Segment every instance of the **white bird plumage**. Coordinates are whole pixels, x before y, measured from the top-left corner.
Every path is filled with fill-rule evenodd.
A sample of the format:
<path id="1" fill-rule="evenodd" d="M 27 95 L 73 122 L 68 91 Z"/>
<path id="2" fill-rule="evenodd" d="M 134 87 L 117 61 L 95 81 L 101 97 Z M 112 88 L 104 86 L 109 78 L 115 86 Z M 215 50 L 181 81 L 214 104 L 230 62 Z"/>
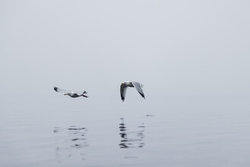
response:
<path id="1" fill-rule="evenodd" d="M 144 93 L 142 89 L 143 85 L 138 82 L 132 81 L 133 82 L 127 81 L 122 83 L 121 82 L 120 89 L 120 93 L 122 101 L 126 100 L 125 99 L 127 86 L 128 87 L 135 87 L 139 94 L 144 98 L 145 98 L 145 97 Z"/>

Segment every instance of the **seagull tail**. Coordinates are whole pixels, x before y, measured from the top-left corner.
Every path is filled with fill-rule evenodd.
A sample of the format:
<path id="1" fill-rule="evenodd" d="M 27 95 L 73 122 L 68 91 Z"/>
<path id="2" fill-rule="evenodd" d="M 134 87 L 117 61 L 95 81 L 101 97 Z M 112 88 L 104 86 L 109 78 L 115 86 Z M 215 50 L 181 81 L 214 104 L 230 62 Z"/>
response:
<path id="1" fill-rule="evenodd" d="M 88 92 L 84 91 L 81 96 L 86 97 L 84 98 L 88 98 L 87 93 Z"/>
<path id="2" fill-rule="evenodd" d="M 86 98 L 88 98 L 88 96 L 83 94 L 80 96 L 82 96 Z"/>

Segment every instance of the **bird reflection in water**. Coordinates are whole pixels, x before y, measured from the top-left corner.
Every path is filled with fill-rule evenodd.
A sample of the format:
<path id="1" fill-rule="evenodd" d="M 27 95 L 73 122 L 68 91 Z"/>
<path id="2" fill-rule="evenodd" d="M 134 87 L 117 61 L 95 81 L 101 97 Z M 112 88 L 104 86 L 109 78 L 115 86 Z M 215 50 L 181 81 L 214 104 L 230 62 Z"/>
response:
<path id="1" fill-rule="evenodd" d="M 124 122 L 124 118 L 121 118 L 121 123 L 119 124 L 120 134 L 121 139 L 120 142 L 119 146 L 121 149 L 126 148 L 140 148 L 144 147 L 145 143 L 144 142 L 144 136 L 145 126 L 143 122 L 140 126 L 138 126 L 136 131 L 132 131 L 128 130 L 125 123 Z"/>
<path id="2" fill-rule="evenodd" d="M 86 136 L 87 134 L 87 129 L 83 127 L 71 126 L 67 128 L 65 128 L 55 127 L 53 131 L 55 135 L 55 143 L 56 145 L 55 150 L 56 154 L 56 158 L 58 162 L 62 162 L 67 159 L 72 157 L 77 158 L 77 157 L 81 160 L 85 160 L 86 156 L 84 148 L 88 147 L 88 144 Z"/>

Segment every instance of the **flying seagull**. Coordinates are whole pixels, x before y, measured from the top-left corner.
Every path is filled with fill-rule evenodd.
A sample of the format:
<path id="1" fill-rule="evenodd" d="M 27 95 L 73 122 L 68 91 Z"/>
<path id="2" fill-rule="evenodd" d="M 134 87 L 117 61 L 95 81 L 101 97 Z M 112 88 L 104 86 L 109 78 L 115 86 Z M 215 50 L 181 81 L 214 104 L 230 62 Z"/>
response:
<path id="1" fill-rule="evenodd" d="M 126 82 L 121 83 L 120 88 L 120 92 L 122 101 L 126 100 L 125 99 L 126 91 L 127 87 L 135 87 L 139 94 L 145 99 L 145 96 L 143 92 L 142 87 L 143 85 L 137 82 L 131 81 L 133 82 L 128 81 Z"/>
<path id="2" fill-rule="evenodd" d="M 80 96 L 87 98 L 88 98 L 87 93 L 86 91 L 81 92 L 83 93 L 79 92 L 65 90 L 57 87 L 54 87 L 54 89 L 56 92 L 63 93 L 65 95 L 67 95 L 73 98 L 82 97 Z"/>

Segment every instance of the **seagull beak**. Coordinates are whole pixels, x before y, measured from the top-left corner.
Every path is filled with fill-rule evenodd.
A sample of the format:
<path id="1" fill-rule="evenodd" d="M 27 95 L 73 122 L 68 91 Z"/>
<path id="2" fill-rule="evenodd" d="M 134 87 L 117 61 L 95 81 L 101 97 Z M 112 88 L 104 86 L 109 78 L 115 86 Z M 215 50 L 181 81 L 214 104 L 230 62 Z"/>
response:
<path id="1" fill-rule="evenodd" d="M 63 95 L 68 95 L 66 93 Z"/>

